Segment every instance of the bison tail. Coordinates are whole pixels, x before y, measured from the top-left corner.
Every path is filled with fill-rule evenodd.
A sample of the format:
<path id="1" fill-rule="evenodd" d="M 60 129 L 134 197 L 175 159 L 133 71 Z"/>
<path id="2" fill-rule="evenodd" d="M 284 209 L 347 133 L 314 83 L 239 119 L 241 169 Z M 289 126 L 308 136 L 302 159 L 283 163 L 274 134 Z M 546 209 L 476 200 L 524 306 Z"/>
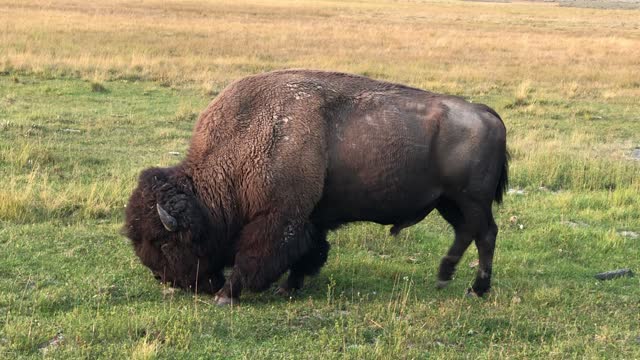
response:
<path id="1" fill-rule="evenodd" d="M 509 152 L 505 149 L 503 165 L 499 180 L 498 182 L 494 199 L 498 204 L 501 204 L 503 200 L 503 196 L 506 192 L 508 187 L 508 172 L 510 156 Z"/>

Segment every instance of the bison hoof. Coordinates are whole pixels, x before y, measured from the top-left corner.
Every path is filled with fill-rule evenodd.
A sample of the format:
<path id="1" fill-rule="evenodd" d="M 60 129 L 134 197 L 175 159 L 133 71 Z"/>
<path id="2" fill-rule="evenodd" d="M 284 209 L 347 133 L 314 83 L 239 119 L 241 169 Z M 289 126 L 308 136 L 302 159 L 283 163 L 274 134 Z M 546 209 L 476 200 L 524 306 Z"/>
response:
<path id="1" fill-rule="evenodd" d="M 233 305 L 237 303 L 237 299 L 235 299 L 228 297 L 217 295 L 214 298 L 216 305 L 221 306 Z"/>
<path id="2" fill-rule="evenodd" d="M 443 288 L 447 287 L 451 280 L 438 280 L 436 285 L 437 289 L 445 289 Z"/>

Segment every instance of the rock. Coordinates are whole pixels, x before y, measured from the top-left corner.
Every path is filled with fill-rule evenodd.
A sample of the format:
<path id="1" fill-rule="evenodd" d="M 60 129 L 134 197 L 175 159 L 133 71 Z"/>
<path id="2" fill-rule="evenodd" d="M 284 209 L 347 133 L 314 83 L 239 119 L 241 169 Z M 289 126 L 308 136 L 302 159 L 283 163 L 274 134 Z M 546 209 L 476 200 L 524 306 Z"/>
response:
<path id="1" fill-rule="evenodd" d="M 620 277 L 630 277 L 634 276 L 633 272 L 629 269 L 617 269 L 619 270 L 614 270 L 601 273 L 595 275 L 595 278 L 599 280 L 609 280 L 614 279 Z"/>
<path id="2" fill-rule="evenodd" d="M 637 233 L 633 231 L 628 231 L 624 230 L 626 231 L 619 231 L 619 233 L 621 236 L 633 239 L 636 239 L 640 237 L 640 234 Z"/>
<path id="3" fill-rule="evenodd" d="M 521 303 L 522 301 L 521 297 L 517 296 L 519 295 L 514 295 L 511 300 L 511 303 L 515 305 L 517 305 Z"/>
<path id="4" fill-rule="evenodd" d="M 406 261 L 410 263 L 416 263 L 418 262 L 418 258 L 415 256 L 410 256 L 406 258 Z"/>
<path id="5" fill-rule="evenodd" d="M 61 330 L 50 340 L 40 345 L 39 348 L 41 351 L 46 352 L 51 349 L 55 348 L 61 345 L 64 341 L 64 336 Z"/>
<path id="6" fill-rule="evenodd" d="M 524 229 L 524 225 L 522 223 L 518 223 L 518 217 L 516 216 L 511 216 L 509 219 L 509 221 L 510 225 L 522 230 Z"/>
<path id="7" fill-rule="evenodd" d="M 171 151 L 167 153 L 170 155 L 179 156 L 180 154 L 180 152 L 175 151 Z"/>
<path id="8" fill-rule="evenodd" d="M 524 190 L 520 189 L 509 189 L 507 192 L 508 195 L 524 195 L 527 193 Z"/>
<path id="9" fill-rule="evenodd" d="M 629 156 L 631 158 L 629 159 L 640 161 L 640 148 L 636 148 L 632 150 Z"/>
<path id="10" fill-rule="evenodd" d="M 583 222 L 579 221 L 576 222 L 572 221 L 562 221 L 561 223 L 564 225 L 574 228 L 581 228 L 588 227 L 589 225 Z"/>

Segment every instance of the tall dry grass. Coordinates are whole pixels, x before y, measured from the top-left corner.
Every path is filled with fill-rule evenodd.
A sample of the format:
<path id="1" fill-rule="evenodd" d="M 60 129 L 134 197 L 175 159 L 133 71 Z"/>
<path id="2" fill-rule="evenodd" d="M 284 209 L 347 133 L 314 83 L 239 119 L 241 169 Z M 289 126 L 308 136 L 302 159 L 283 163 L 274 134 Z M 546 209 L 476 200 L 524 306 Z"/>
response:
<path id="1" fill-rule="evenodd" d="M 300 2 L 279 0 L 266 2 L 208 1 L 136 1 L 108 0 L 100 2 L 31 0 L 19 2 L 0 0 L 0 69 L 18 69 L 22 71 L 65 73 L 94 78 L 141 78 L 173 83 L 194 82 L 210 88 L 212 82 L 224 83 L 243 75 L 269 69 L 288 67 L 307 67 L 357 72 L 404 82 L 423 87 L 461 88 L 495 86 L 517 86 L 524 79 L 554 87 L 576 84 L 578 88 L 596 89 L 616 95 L 640 96 L 640 18 L 637 11 L 609 11 L 565 8 L 537 3 L 494 4 L 452 1 L 412 2 Z"/>

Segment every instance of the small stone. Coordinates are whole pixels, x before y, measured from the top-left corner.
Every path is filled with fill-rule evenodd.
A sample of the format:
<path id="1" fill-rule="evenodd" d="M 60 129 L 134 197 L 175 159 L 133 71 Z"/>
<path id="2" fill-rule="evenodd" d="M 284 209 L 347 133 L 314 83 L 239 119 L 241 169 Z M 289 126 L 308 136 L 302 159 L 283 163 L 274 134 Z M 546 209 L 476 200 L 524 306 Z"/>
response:
<path id="1" fill-rule="evenodd" d="M 633 231 L 620 231 L 619 234 L 624 237 L 635 239 L 639 238 L 640 236 L 640 234 L 637 233 Z"/>
<path id="2" fill-rule="evenodd" d="M 406 258 L 407 262 L 414 263 L 418 262 L 418 258 L 414 256 L 410 256 Z"/>
<path id="3" fill-rule="evenodd" d="M 599 280 L 609 280 L 614 279 L 620 277 L 633 277 L 634 273 L 629 269 L 617 269 L 619 270 L 614 270 L 601 273 L 595 275 L 595 278 Z"/>
<path id="4" fill-rule="evenodd" d="M 41 351 L 46 352 L 61 345 L 64 341 L 64 336 L 61 330 L 50 340 L 40 345 L 39 348 Z"/>
<path id="5" fill-rule="evenodd" d="M 509 189 L 507 192 L 508 195 L 524 195 L 527 193 L 524 190 L 520 189 Z"/>
<path id="6" fill-rule="evenodd" d="M 170 155 L 172 155 L 176 156 L 180 155 L 180 152 L 175 151 L 171 151 L 167 153 Z"/>
<path id="7" fill-rule="evenodd" d="M 589 225 L 583 222 L 577 221 L 578 222 L 570 221 L 562 221 L 561 223 L 564 225 L 574 228 L 579 228 L 588 227 Z"/>

